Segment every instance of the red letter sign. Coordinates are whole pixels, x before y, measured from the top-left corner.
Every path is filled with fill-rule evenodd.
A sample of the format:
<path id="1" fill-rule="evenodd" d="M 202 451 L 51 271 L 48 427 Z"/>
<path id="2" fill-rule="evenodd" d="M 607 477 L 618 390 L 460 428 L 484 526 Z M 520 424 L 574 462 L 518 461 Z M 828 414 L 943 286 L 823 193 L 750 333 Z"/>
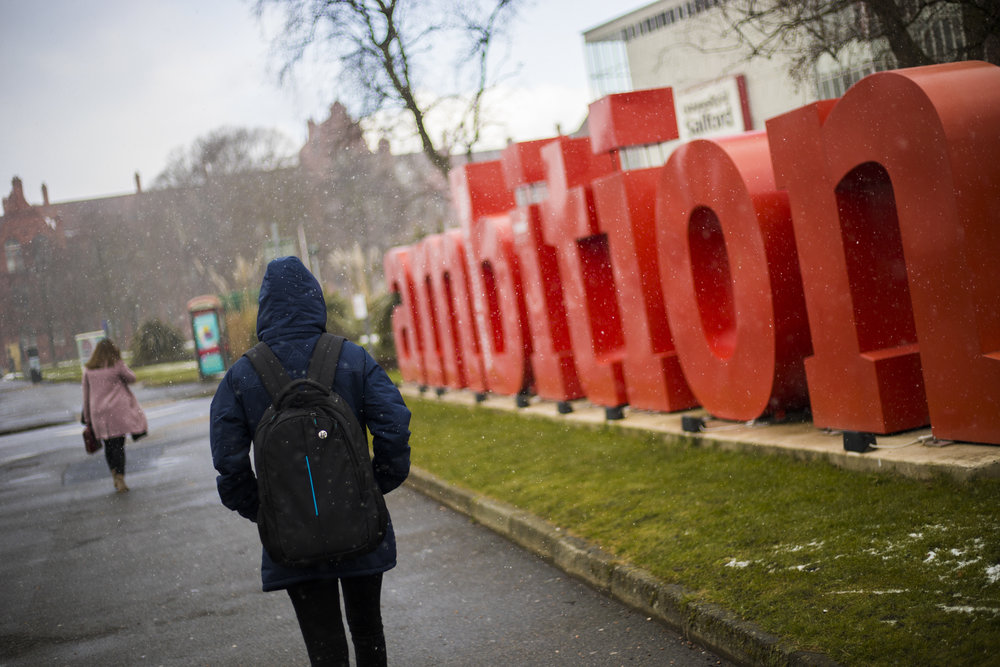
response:
<path id="1" fill-rule="evenodd" d="M 541 140 L 514 144 L 504 149 L 501 160 L 507 186 L 515 191 L 518 207 L 512 214 L 515 245 L 525 296 L 526 311 L 531 335 L 531 364 L 536 392 L 541 398 L 564 403 L 583 395 L 573 356 L 562 286 L 555 249 L 544 242 L 540 203 L 545 197 L 544 171 L 539 149 L 551 140 Z"/>
<path id="2" fill-rule="evenodd" d="M 442 330 L 450 324 L 440 319 L 447 311 L 442 312 L 436 299 L 434 276 L 440 274 L 440 268 L 437 264 L 441 250 L 441 238 L 438 234 L 425 238 L 413 247 L 411 258 L 411 267 L 416 295 L 416 311 L 423 344 L 424 384 L 435 387 L 442 387 L 446 385 L 444 360 L 442 353 L 442 338 L 447 334 Z"/>
<path id="3" fill-rule="evenodd" d="M 939 437 L 982 442 L 1000 442 L 1000 261 L 1000 232 L 996 221 L 1000 194 L 1000 67 L 970 62 L 875 74 L 856 84 L 824 119 L 823 107 L 807 107 L 772 120 L 767 125 L 785 140 L 774 144 L 775 163 L 792 201 L 817 354 L 808 368 L 814 403 L 816 425 L 886 433 L 927 423 L 924 387 L 934 433 Z"/>
<path id="4" fill-rule="evenodd" d="M 542 205 L 544 242 L 555 247 L 562 281 L 572 344 L 578 375 L 588 398 L 596 404 L 611 408 L 619 408 L 628 402 L 622 363 L 624 342 L 607 238 L 597 227 L 590 182 L 595 178 L 614 170 L 614 162 L 609 155 L 593 156 L 588 139 L 572 139 L 561 137 L 542 148 L 542 158 L 546 166 L 548 197 Z"/>
<path id="5" fill-rule="evenodd" d="M 608 236 L 625 344 L 624 367 L 629 405 L 635 408 L 669 412 L 693 407 L 697 403 L 683 376 L 671 335 L 659 277 L 654 214 L 656 186 L 660 164 L 654 167 L 613 173 L 595 180 L 593 186 L 598 225 Z M 630 146 L 653 146 L 678 137 L 673 108 L 673 97 L 670 89 L 654 89 L 606 96 L 590 106 L 589 122 L 594 152 L 612 152 Z"/>
<path id="6" fill-rule="evenodd" d="M 466 387 L 479 393 L 488 391 L 483 364 L 478 327 L 476 320 L 469 280 L 467 256 L 461 230 L 454 229 L 443 233 L 443 246 L 445 271 L 441 277 L 443 293 L 451 313 L 453 344 L 457 352 L 457 364 L 458 382 L 455 388 Z"/>
<path id="7" fill-rule="evenodd" d="M 802 359 L 809 351 L 809 334 L 786 195 L 775 190 L 765 133 L 753 133 L 713 141 L 697 140 L 678 148 L 664 167 L 657 198 L 656 213 L 660 269 L 670 324 L 685 375 L 697 399 L 712 415 L 728 419 L 747 420 L 804 408 L 808 403 Z"/>
<path id="8" fill-rule="evenodd" d="M 511 395 L 528 393 L 530 389 L 530 372 L 528 362 L 530 346 L 523 296 L 508 212 L 514 207 L 513 196 L 504 184 L 499 160 L 466 165 L 452 172 L 453 194 L 463 212 L 463 229 L 467 243 L 470 285 L 481 339 L 484 366 L 490 390 Z"/>
<path id="9" fill-rule="evenodd" d="M 419 317 L 416 306 L 418 297 L 413 280 L 410 265 L 411 249 L 407 247 L 391 248 L 384 258 L 384 269 L 387 286 L 390 293 L 397 294 L 400 302 L 394 309 L 392 315 L 392 325 L 399 369 L 405 381 L 426 384 L 422 359 L 422 341 L 418 327 Z"/>

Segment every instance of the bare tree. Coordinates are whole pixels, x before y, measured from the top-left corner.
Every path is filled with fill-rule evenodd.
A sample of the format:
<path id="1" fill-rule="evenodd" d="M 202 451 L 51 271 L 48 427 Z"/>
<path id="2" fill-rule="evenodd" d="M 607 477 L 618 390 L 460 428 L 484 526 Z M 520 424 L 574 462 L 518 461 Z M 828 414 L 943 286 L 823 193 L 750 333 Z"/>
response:
<path id="1" fill-rule="evenodd" d="M 995 0 L 732 0 L 721 3 L 729 33 L 751 58 L 769 58 L 781 54 L 791 56 L 790 73 L 795 80 L 804 81 L 812 74 L 815 63 L 824 53 L 841 62 L 860 45 L 866 45 L 878 68 L 909 67 L 971 59 L 1000 63 L 1000 3 Z"/>
<path id="2" fill-rule="evenodd" d="M 154 187 L 140 196 L 145 205 L 134 217 L 144 220 L 143 229 L 153 236 L 140 246 L 154 249 L 156 255 L 143 261 L 197 282 L 185 286 L 190 294 L 199 289 L 224 294 L 244 288 L 241 266 L 258 265 L 277 240 L 296 240 L 296 250 L 327 264 L 321 272 L 325 284 L 336 288 L 347 287 L 348 268 L 331 251 L 359 244 L 365 253 L 381 252 L 402 240 L 409 229 L 435 208 L 426 205 L 417 188 L 400 176 L 400 164 L 384 144 L 373 152 L 363 139 L 361 127 L 340 103 L 331 106 L 331 118 L 318 125 L 310 123 L 309 140 L 298 153 L 298 165 L 273 168 L 293 161 L 286 151 L 273 151 L 274 134 L 230 128 L 215 131 L 194 141 L 188 150 L 178 150 L 166 170 L 155 179 Z"/>
<path id="3" fill-rule="evenodd" d="M 262 171 L 269 171 L 291 165 L 295 149 L 290 139 L 274 129 L 223 127 L 195 140 L 188 151 L 178 148 L 173 151 L 163 172 L 157 176 L 153 184 L 153 188 L 204 186 L 210 183 L 212 179 L 228 175 Z"/>
<path id="4" fill-rule="evenodd" d="M 308 201 L 301 226 L 320 263 L 324 264 L 323 279 L 325 284 L 335 289 L 350 289 L 354 271 L 344 252 L 358 245 L 365 256 L 373 254 L 379 257 L 390 247 L 407 239 L 412 229 L 447 214 L 447 203 L 442 199 L 434 199 L 421 177 L 430 175 L 440 180 L 439 172 L 427 169 L 423 158 L 415 168 L 409 156 L 393 156 L 384 140 L 374 151 L 365 143 L 359 122 L 349 115 L 344 105 L 335 102 L 330 109 L 330 118 L 317 125 L 310 125 L 310 138 L 301 151 L 297 182 Z"/>
<path id="5" fill-rule="evenodd" d="M 275 40 L 284 61 L 280 74 L 284 80 L 311 51 L 340 64 L 339 80 L 357 94 L 363 117 L 381 110 L 403 111 L 411 116 L 425 156 L 446 177 L 450 167 L 449 153 L 458 145 L 470 153 L 484 124 L 481 109 L 483 94 L 492 84 L 488 71 L 489 50 L 509 22 L 519 0 L 325 0 L 257 0 L 257 14 L 261 17 L 269 6 L 277 6 L 284 14 L 284 29 Z M 447 99 L 453 101 L 463 96 L 437 93 L 429 101 L 423 94 L 434 87 L 429 82 L 440 76 L 447 60 L 459 90 L 469 91 L 461 118 L 441 139 L 434 138 L 428 125 L 428 113 Z"/>
<path id="6" fill-rule="evenodd" d="M 143 194 L 150 215 L 157 221 L 145 226 L 160 235 L 155 246 L 171 252 L 160 252 L 156 263 L 173 263 L 198 277 L 202 289 L 226 293 L 236 288 L 233 273 L 238 259 L 251 260 L 258 256 L 273 225 L 278 225 L 286 235 L 294 234 L 294 220 L 299 219 L 304 196 L 299 190 L 294 168 L 295 150 L 292 141 L 276 130 L 223 127 L 195 139 L 188 149 L 175 149 L 164 171 L 155 178 L 152 190 Z"/>

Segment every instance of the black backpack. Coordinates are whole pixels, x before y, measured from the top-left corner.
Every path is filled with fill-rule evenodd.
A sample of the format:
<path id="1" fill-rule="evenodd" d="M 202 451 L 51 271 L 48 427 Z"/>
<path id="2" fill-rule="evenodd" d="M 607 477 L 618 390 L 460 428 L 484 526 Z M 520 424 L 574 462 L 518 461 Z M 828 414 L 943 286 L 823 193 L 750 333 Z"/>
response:
<path id="1" fill-rule="evenodd" d="M 254 434 L 254 466 L 258 481 L 259 507 L 257 523 L 262 543 L 273 561 L 284 565 L 303 566 L 355 557 L 375 550 L 386 536 L 388 516 L 383 497 L 375 481 L 366 436 L 348 403 L 331 388 L 344 338 L 324 333 L 318 340 L 305 378 L 291 380 L 270 348 L 262 341 L 246 353 L 272 399 Z"/>

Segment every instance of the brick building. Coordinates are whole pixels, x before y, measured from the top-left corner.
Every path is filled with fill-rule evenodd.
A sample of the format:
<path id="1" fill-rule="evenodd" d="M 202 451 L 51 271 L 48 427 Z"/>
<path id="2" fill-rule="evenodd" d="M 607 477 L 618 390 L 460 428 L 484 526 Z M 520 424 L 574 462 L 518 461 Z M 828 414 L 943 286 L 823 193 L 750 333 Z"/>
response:
<path id="1" fill-rule="evenodd" d="M 30 348 L 40 348 L 48 357 L 53 355 L 53 344 L 62 345 L 62 339 L 49 337 L 52 343 L 47 349 L 41 343 L 49 329 L 47 306 L 51 304 L 49 293 L 54 286 L 45 276 L 65 252 L 65 229 L 57 212 L 50 210 L 43 186 L 43 206 L 32 206 L 26 201 L 21 180 L 16 177 L 12 179 L 10 195 L 3 197 L 3 215 L 0 219 L 0 342 L 2 349 L 0 366 L 9 371 L 10 358 L 19 369 L 24 352 Z M 37 304 L 36 308 L 25 308 L 29 304 Z"/>

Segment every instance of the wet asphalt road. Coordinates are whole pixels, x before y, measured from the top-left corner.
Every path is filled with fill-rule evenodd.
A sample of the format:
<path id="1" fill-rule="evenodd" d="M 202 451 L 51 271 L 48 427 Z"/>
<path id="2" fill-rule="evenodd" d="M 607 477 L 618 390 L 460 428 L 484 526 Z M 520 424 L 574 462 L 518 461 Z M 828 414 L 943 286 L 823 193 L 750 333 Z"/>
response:
<path id="1" fill-rule="evenodd" d="M 219 505 L 206 438 L 208 398 L 161 402 L 147 409 L 151 426 L 149 438 L 127 447 L 129 494 L 114 495 L 102 455 L 86 456 L 75 423 L 0 436 L 0 656 L 0 665 L 308 665 L 290 602 L 285 594 L 260 592 L 259 543 L 254 526 Z M 704 665 L 727 664 L 657 623 L 577 581 L 470 520 L 405 487 L 387 496 L 399 544 L 399 566 L 385 575 L 383 606 L 390 665 Z"/>

